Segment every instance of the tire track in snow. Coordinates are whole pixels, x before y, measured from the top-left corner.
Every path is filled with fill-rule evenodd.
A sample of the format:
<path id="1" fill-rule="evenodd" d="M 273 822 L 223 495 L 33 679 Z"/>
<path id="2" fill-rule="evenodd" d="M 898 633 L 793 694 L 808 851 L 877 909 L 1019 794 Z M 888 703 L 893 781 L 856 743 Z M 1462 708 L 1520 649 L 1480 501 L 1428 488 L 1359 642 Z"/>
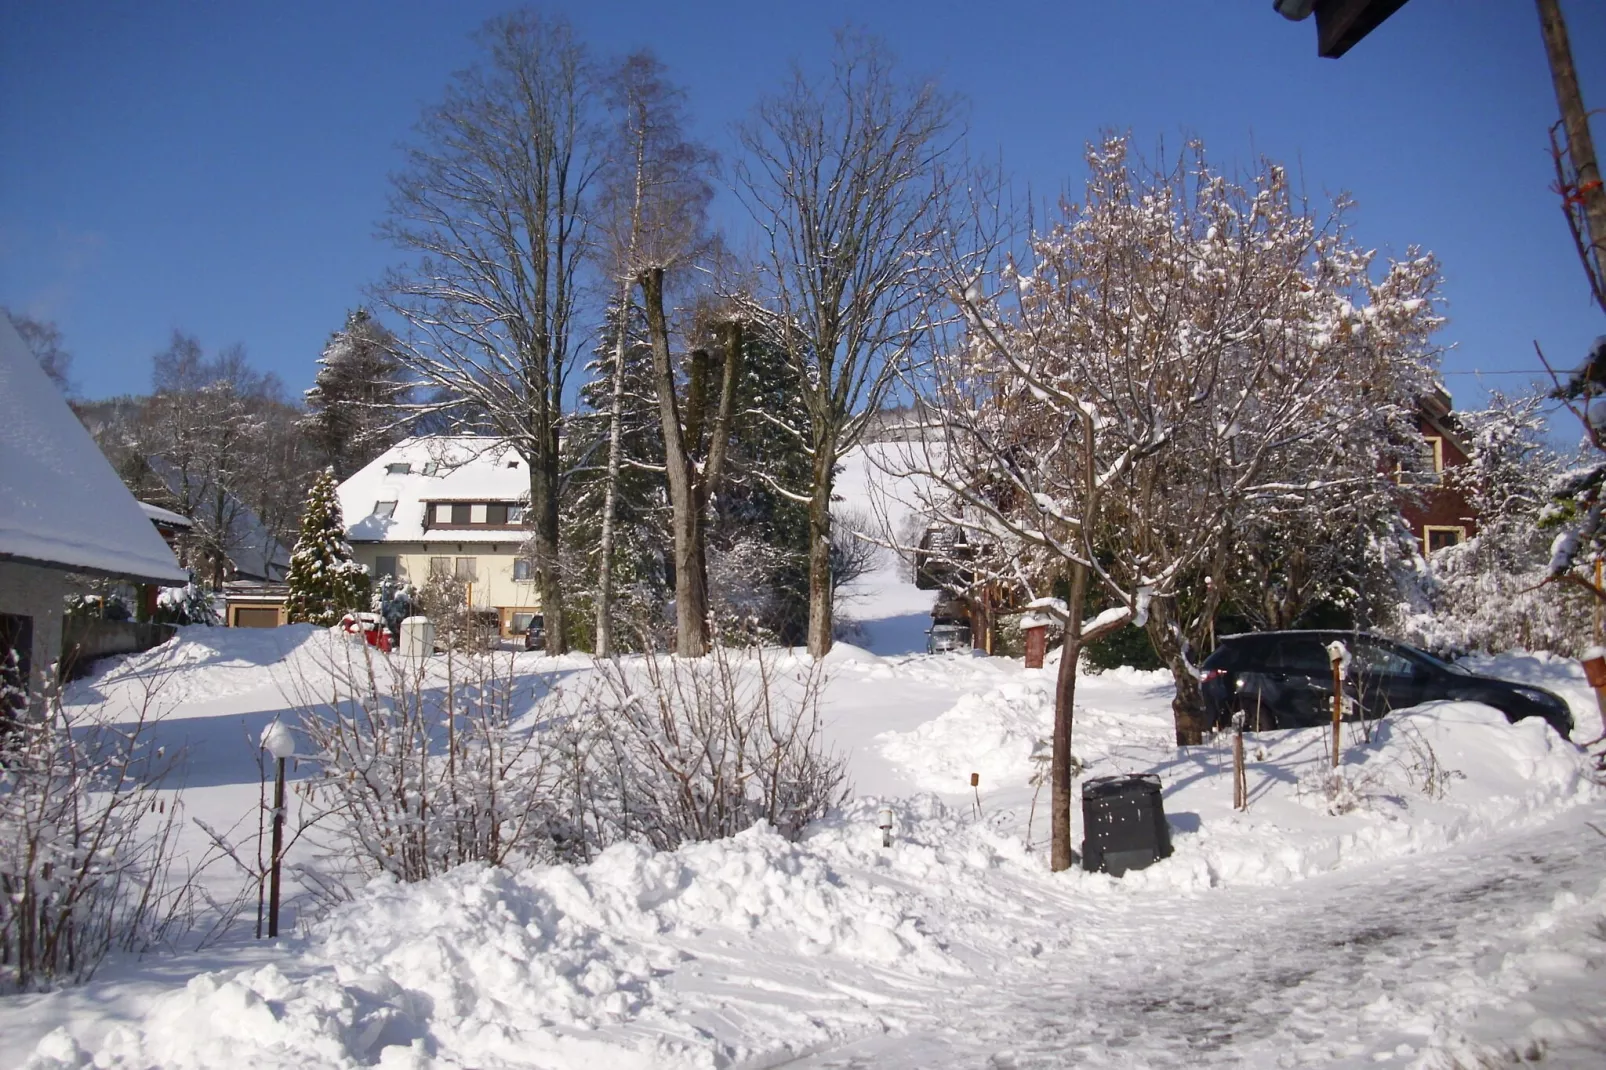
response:
<path id="1" fill-rule="evenodd" d="M 1583 823 L 1588 813 L 1566 817 L 1548 829 L 1433 856 L 1405 859 L 1274 889 L 1237 889 L 1180 900 L 1132 902 L 1130 910 L 1067 919 L 1084 927 L 1073 954 L 1053 956 L 945 1003 L 924 1027 L 902 1036 L 877 1036 L 776 1066 L 840 1070 L 953 1067 L 1019 1070 L 1060 1067 L 1337 1067 L 1443 1065 L 1424 1053 L 1433 1037 L 1489 1008 L 1508 1007 L 1531 1020 L 1540 1015 L 1500 972 L 1508 954 L 1526 949 L 1525 927 L 1566 889 L 1586 899 L 1606 881 L 1606 848 Z M 1606 928 L 1593 935 L 1596 967 L 1579 980 L 1585 1005 L 1606 1005 Z M 1545 1065 L 1600 1065 L 1606 1032 L 1576 1041 L 1587 1051 L 1576 1064 L 1559 1048 Z"/>

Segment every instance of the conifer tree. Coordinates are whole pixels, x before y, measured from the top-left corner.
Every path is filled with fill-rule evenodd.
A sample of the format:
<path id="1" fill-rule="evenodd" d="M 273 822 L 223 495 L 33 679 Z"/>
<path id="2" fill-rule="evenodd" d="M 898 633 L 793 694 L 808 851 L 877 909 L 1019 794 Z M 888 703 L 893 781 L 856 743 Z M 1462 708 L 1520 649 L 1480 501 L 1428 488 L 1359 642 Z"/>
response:
<path id="1" fill-rule="evenodd" d="M 663 473 L 663 443 L 643 314 L 638 306 L 612 303 L 588 368 L 591 378 L 580 391 L 581 409 L 571 421 L 565 447 L 569 477 L 564 523 L 574 545 L 588 548 L 575 590 L 596 593 L 578 595 L 573 622 L 581 626 L 595 619 L 599 624 L 595 649 L 602 654 L 635 647 L 640 639 L 632 625 L 660 617 L 667 598 L 665 567 L 668 557 L 668 512 Z M 610 638 L 604 651 L 600 624 L 605 619 L 625 624 L 624 632 Z M 581 635 L 574 637 L 585 647 L 593 637 Z"/>
<path id="2" fill-rule="evenodd" d="M 329 626 L 338 622 L 345 612 L 362 608 L 367 604 L 369 583 L 365 567 L 353 561 L 350 545 L 345 540 L 343 519 L 336 491 L 337 483 L 332 467 L 321 473 L 309 493 L 288 575 L 287 620 Z"/>
<path id="3" fill-rule="evenodd" d="M 302 422 L 304 433 L 324 463 L 333 466 L 339 478 L 348 477 L 400 439 L 400 407 L 406 402 L 410 389 L 404 368 L 396 355 L 396 339 L 363 307 L 349 313 L 344 328 L 332 334 L 318 361 L 320 367 L 313 387 L 306 392 L 307 415 Z"/>

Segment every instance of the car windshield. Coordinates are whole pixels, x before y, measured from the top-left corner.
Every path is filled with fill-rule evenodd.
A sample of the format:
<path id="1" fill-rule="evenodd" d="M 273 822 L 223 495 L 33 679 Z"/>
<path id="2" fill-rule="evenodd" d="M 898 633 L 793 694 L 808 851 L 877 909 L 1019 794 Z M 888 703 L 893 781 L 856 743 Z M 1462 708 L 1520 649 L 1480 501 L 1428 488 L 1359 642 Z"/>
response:
<path id="1" fill-rule="evenodd" d="M 1411 656 L 1434 667 L 1453 674 L 1467 676 L 1473 675 L 1469 670 L 1414 647 L 1402 647 L 1401 649 L 1408 652 Z"/>

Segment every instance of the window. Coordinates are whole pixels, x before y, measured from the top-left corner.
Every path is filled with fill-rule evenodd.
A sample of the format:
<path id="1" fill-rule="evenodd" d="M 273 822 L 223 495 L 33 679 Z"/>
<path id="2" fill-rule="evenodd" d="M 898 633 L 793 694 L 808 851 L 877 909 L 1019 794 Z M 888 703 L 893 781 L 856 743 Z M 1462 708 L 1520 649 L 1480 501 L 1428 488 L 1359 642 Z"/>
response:
<path id="1" fill-rule="evenodd" d="M 1424 526 L 1424 542 L 1427 553 L 1431 554 L 1439 550 L 1460 544 L 1467 538 L 1465 526 Z"/>
<path id="2" fill-rule="evenodd" d="M 436 524 L 445 524 L 450 523 L 452 514 L 452 506 L 448 503 L 438 503 L 433 506 L 433 519 Z"/>
<path id="3" fill-rule="evenodd" d="M 429 570 L 431 578 L 440 578 L 450 576 L 452 572 L 452 558 L 443 556 L 437 556 L 429 558 Z"/>
<path id="4" fill-rule="evenodd" d="M 467 503 L 453 503 L 450 507 L 450 523 L 454 525 L 465 525 L 471 523 L 471 505 Z"/>
<path id="5" fill-rule="evenodd" d="M 1368 642 L 1355 643 L 1355 660 L 1363 672 L 1370 675 L 1413 676 L 1415 669 L 1414 663 L 1402 653 L 1392 648 Z"/>
<path id="6" fill-rule="evenodd" d="M 1290 674 L 1322 677 L 1331 676 L 1331 660 L 1324 644 L 1313 638 L 1296 638 L 1285 638 L 1279 645 L 1273 668 Z"/>
<path id="7" fill-rule="evenodd" d="M 396 462 L 386 464 L 386 473 L 389 475 L 407 475 L 411 473 L 411 465 L 407 462 Z"/>
<path id="8" fill-rule="evenodd" d="M 1424 464 L 1436 475 L 1444 471 L 1444 439 L 1440 436 L 1425 436 L 1424 457 Z"/>
<path id="9" fill-rule="evenodd" d="M 438 463 L 432 460 L 427 462 L 423 465 L 422 474 L 425 476 L 435 476 L 439 469 Z"/>
<path id="10" fill-rule="evenodd" d="M 375 575 L 381 577 L 388 576 L 394 578 L 398 577 L 398 557 L 393 555 L 380 555 L 375 558 Z"/>
<path id="11" fill-rule="evenodd" d="M 508 523 L 508 507 L 506 503 L 489 503 L 486 508 L 485 523 L 496 525 L 504 525 Z"/>
<path id="12" fill-rule="evenodd" d="M 482 524 L 486 523 L 488 506 L 483 503 L 470 505 L 470 522 L 476 524 Z"/>
<path id="13" fill-rule="evenodd" d="M 509 627 L 509 633 L 513 635 L 521 635 L 527 632 L 533 622 L 539 620 L 539 615 L 531 611 L 514 611 L 510 614 Z"/>
<path id="14" fill-rule="evenodd" d="M 372 515 L 383 518 L 389 518 L 394 516 L 397 503 L 394 499 L 389 501 L 377 501 L 374 506 Z"/>
<path id="15" fill-rule="evenodd" d="M 513 564 L 513 580 L 520 582 L 530 582 L 533 578 L 533 570 L 530 560 L 523 558 L 517 558 Z"/>
<path id="16" fill-rule="evenodd" d="M 525 517 L 526 507 L 523 503 L 515 503 L 508 506 L 508 523 L 518 524 L 523 522 Z"/>
<path id="17" fill-rule="evenodd" d="M 456 557 L 455 562 L 455 568 L 454 575 L 456 579 L 472 582 L 476 579 L 476 557 Z"/>

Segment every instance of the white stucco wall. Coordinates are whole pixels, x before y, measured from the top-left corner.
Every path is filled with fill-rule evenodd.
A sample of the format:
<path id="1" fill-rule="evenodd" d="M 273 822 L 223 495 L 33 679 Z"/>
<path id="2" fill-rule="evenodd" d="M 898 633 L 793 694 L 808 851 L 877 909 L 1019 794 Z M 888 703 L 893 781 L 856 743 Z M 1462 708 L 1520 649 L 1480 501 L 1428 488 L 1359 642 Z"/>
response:
<path id="1" fill-rule="evenodd" d="M 514 580 L 514 563 L 518 556 L 518 543 L 512 541 L 501 544 L 440 542 L 408 543 L 398 542 L 355 544 L 352 549 L 356 560 L 367 567 L 374 578 L 378 578 L 377 557 L 394 555 L 398 560 L 398 578 L 421 587 L 429 579 L 429 561 L 433 557 L 460 558 L 474 558 L 476 575 L 470 594 L 470 602 L 476 608 L 498 610 L 512 608 L 539 611 L 541 602 L 535 580 L 519 581 Z"/>
<path id="2" fill-rule="evenodd" d="M 42 711 L 45 687 L 54 682 L 56 665 L 61 655 L 64 600 L 67 591 L 66 572 L 0 560 L 0 612 L 32 618 L 31 685 L 31 706 L 35 713 Z"/>

